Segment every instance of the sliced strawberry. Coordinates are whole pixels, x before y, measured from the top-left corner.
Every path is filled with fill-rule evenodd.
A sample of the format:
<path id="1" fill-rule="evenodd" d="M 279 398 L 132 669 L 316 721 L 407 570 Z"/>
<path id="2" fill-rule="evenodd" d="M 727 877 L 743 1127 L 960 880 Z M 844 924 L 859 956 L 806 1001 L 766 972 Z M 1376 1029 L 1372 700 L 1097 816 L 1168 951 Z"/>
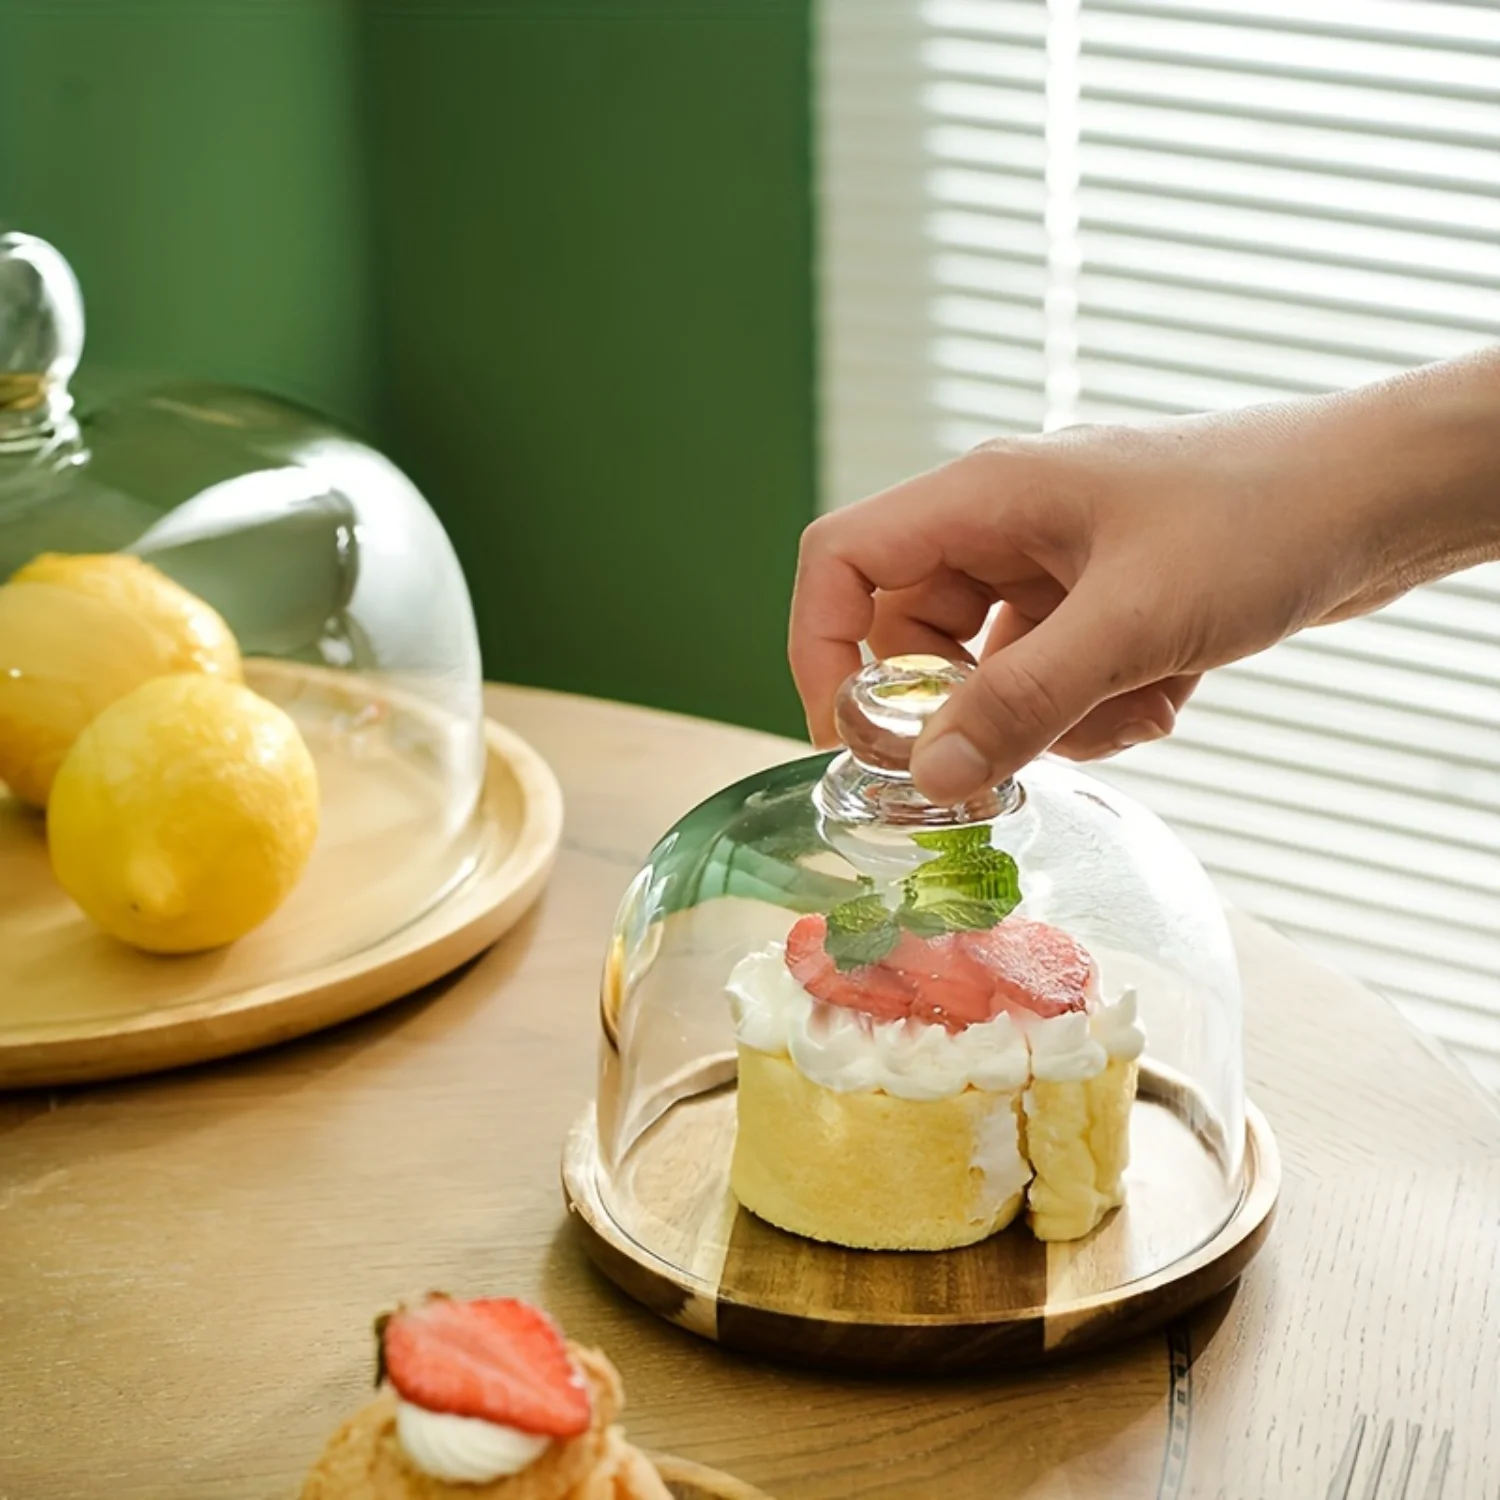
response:
<path id="1" fill-rule="evenodd" d="M 826 1003 L 862 1012 L 877 1020 L 898 1020 L 910 1014 L 915 998 L 915 991 L 907 978 L 880 964 L 853 969 L 844 973 L 835 972 L 835 979 L 812 993 Z"/>
<path id="2" fill-rule="evenodd" d="M 1069 1012 L 1087 1010 L 1096 988 L 1095 965 L 1086 950 L 1060 929 L 1026 918 L 1011 916 L 989 930 L 961 934 L 959 940 L 993 975 L 998 1008 L 1045 1018 Z"/>
<path id="3" fill-rule="evenodd" d="M 907 931 L 881 961 L 841 972 L 825 950 L 826 920 L 817 914 L 799 919 L 787 937 L 786 960 L 791 972 L 814 997 L 826 1003 L 863 1012 L 880 1021 L 912 1017 L 957 1032 L 1003 1013 L 1042 1018 L 1089 1009 L 1097 989 L 1095 964 L 1087 951 L 1061 930 L 1033 920 L 1012 916 L 990 929 L 921 938 Z"/>
<path id="4" fill-rule="evenodd" d="M 942 1024 L 952 1032 L 993 1018 L 995 985 L 994 978 L 954 933 L 924 940 L 906 932 L 881 965 L 898 972 L 914 992 L 909 1014 L 930 1024 Z"/>
<path id="5" fill-rule="evenodd" d="M 881 1020 L 899 1019 L 909 1014 L 914 995 L 912 985 L 883 962 L 840 971 L 825 949 L 826 919 L 820 914 L 802 917 L 791 929 L 786 942 L 786 962 L 791 973 L 808 992 L 825 1003 L 859 1011 Z"/>
<path id="6" fill-rule="evenodd" d="M 377 1325 L 382 1370 L 402 1399 L 429 1411 L 481 1419 L 539 1436 L 566 1438 L 587 1431 L 593 1416 L 590 1394 L 555 1324 L 540 1310 L 514 1299 L 485 1299 L 465 1302 L 434 1295 L 418 1307 L 400 1309 Z"/>
<path id="7" fill-rule="evenodd" d="M 837 973 L 834 961 L 825 950 L 827 928 L 826 919 L 822 914 L 812 914 L 799 918 L 788 934 L 785 945 L 786 964 L 793 976 L 811 993 L 818 994 L 815 986 L 825 984 L 829 977 Z"/>

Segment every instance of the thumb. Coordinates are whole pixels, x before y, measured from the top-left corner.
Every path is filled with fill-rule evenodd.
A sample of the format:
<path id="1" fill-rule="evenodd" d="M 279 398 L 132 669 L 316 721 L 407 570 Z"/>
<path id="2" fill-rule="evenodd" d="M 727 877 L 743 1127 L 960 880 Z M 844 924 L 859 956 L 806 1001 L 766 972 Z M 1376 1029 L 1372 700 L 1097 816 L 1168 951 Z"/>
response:
<path id="1" fill-rule="evenodd" d="M 1133 630 L 1120 622 L 1118 608 L 1100 607 L 1094 591 L 1076 589 L 1053 612 L 1024 635 L 987 657 L 926 728 L 911 757 L 911 772 L 919 790 L 933 802 L 952 806 L 1005 779 L 1051 746 L 1103 700 L 1152 680 L 1141 664 Z"/>

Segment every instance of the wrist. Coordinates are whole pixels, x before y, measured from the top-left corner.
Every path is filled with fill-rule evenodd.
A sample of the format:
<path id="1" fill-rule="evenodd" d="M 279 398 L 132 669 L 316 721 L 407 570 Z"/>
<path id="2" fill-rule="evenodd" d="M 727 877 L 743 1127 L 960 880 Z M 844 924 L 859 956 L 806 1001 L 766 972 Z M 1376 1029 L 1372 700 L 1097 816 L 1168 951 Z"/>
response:
<path id="1" fill-rule="evenodd" d="M 1369 584 L 1385 598 L 1412 586 L 1500 556 L 1500 350 L 1427 367 L 1331 400 L 1322 442 L 1335 463 L 1341 451 L 1350 475 L 1340 487 L 1352 513 L 1350 524 L 1376 574 Z"/>

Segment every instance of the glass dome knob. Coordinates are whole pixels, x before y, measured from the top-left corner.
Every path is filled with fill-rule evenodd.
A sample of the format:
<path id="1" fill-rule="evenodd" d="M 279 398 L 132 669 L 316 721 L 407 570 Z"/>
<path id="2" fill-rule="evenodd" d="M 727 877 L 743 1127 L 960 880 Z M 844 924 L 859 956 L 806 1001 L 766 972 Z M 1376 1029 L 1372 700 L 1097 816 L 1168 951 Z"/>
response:
<path id="1" fill-rule="evenodd" d="M 855 760 L 869 771 L 907 778 L 911 752 L 928 719 L 937 712 L 973 669 L 932 655 L 904 655 L 870 663 L 843 683 L 835 702 L 835 719 L 838 736 Z"/>
<path id="2" fill-rule="evenodd" d="M 46 241 L 27 234 L 12 232 L 0 235 L 0 449 L 33 445 L 54 436 L 73 408 L 68 383 L 79 363 L 84 343 L 84 312 L 80 287 L 66 259 Z"/>
<path id="3" fill-rule="evenodd" d="M 835 725 L 845 750 L 831 762 L 815 793 L 825 836 L 865 873 L 881 874 L 889 852 L 882 839 L 877 870 L 869 865 L 872 835 L 880 841 L 883 831 L 897 836 L 891 847 L 909 861 L 913 856 L 907 833 L 913 828 L 953 827 L 993 818 L 1020 806 L 1021 794 L 1010 780 L 954 807 L 928 802 L 911 779 L 909 758 L 927 722 L 975 670 L 971 665 L 926 655 L 904 655 L 870 663 L 843 683 L 835 702 Z"/>

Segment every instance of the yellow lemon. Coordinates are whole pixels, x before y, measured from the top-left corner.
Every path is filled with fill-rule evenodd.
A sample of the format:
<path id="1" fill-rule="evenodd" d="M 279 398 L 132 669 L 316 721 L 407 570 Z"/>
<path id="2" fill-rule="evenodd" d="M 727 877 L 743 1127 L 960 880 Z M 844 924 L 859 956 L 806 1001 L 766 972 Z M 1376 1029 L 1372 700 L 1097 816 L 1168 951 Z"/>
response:
<path id="1" fill-rule="evenodd" d="M 201 672 L 237 682 L 242 677 L 239 650 L 227 624 L 208 605 L 137 558 L 122 554 L 82 555 L 45 554 L 23 567 L 0 591 L 0 778 L 20 800 L 45 807 L 56 770 L 80 731 L 103 708 L 148 679 L 170 673 Z"/>
<path id="2" fill-rule="evenodd" d="M 11 583 L 48 583 L 121 608 L 153 633 L 163 667 L 162 673 L 203 672 L 238 681 L 242 675 L 238 647 L 226 623 L 208 604 L 138 557 L 122 553 L 98 554 L 45 554 L 39 555 L 12 575 Z"/>
<path id="3" fill-rule="evenodd" d="M 318 827 L 318 784 L 312 757 L 286 712 L 238 684 L 203 675 L 157 677 L 108 706 L 82 731 L 56 775 L 46 818 L 52 866 L 61 885 L 99 927 L 137 948 L 164 953 L 190 953 L 232 942 L 261 924 L 281 905 L 300 877 L 312 851 Z"/>

